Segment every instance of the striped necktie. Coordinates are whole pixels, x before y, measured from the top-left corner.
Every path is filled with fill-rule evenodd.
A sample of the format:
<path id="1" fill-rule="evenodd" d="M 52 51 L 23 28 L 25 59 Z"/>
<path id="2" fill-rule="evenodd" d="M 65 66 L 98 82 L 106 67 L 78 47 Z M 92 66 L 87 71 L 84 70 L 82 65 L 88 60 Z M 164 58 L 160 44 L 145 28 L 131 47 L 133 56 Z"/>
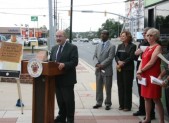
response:
<path id="1" fill-rule="evenodd" d="M 103 51 L 105 45 L 104 41 L 102 45 L 101 51 Z"/>
<path id="2" fill-rule="evenodd" d="M 59 48 L 59 50 L 57 54 L 56 61 L 59 61 L 61 56 L 62 49 L 62 45 L 60 45 Z"/>

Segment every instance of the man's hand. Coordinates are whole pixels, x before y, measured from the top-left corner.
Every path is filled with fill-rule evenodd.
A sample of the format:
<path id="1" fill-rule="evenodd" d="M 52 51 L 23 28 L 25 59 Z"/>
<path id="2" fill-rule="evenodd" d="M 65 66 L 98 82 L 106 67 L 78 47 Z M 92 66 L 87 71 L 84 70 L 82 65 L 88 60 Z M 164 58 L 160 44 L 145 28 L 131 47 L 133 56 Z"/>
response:
<path id="1" fill-rule="evenodd" d="M 65 67 L 65 64 L 63 63 L 58 63 L 59 65 L 58 67 L 60 71 L 61 70 Z"/>
<path id="2" fill-rule="evenodd" d="M 95 64 L 97 65 L 95 67 L 99 69 L 103 69 L 103 65 L 99 64 Z"/>
<path id="3" fill-rule="evenodd" d="M 118 61 L 118 65 L 120 68 L 124 66 L 125 62 L 121 61 Z"/>

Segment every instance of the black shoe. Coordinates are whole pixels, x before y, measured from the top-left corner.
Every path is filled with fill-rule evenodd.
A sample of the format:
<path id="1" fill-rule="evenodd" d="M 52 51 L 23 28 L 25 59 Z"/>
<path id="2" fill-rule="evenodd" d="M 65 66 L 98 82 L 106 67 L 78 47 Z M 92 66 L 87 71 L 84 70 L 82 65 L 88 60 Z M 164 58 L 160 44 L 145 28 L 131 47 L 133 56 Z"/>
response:
<path id="1" fill-rule="evenodd" d="M 125 108 L 120 107 L 117 109 L 122 110 Z"/>
<path id="2" fill-rule="evenodd" d="M 103 106 L 96 104 L 97 105 L 93 106 L 93 109 L 97 109 Z"/>
<path id="3" fill-rule="evenodd" d="M 131 109 L 129 109 L 126 108 L 122 110 L 126 112 L 128 111 L 131 111 Z"/>
<path id="4" fill-rule="evenodd" d="M 152 115 L 150 116 L 151 120 L 157 119 L 155 117 L 155 116 L 156 115 Z M 147 117 L 142 118 L 145 120 L 146 118 Z"/>
<path id="5" fill-rule="evenodd" d="M 55 120 L 54 119 L 54 123 L 66 123 L 66 120 L 60 116 L 57 116 Z"/>
<path id="6" fill-rule="evenodd" d="M 110 110 L 110 106 L 106 106 L 105 109 L 106 110 Z"/>
<path id="7" fill-rule="evenodd" d="M 134 113 L 133 112 L 133 116 L 145 116 L 145 113 L 143 112 L 138 111 Z"/>
<path id="8" fill-rule="evenodd" d="M 74 121 L 68 121 L 65 123 L 74 123 Z"/>
<path id="9" fill-rule="evenodd" d="M 151 123 L 151 120 L 147 122 L 143 121 L 139 121 L 139 123 Z"/>

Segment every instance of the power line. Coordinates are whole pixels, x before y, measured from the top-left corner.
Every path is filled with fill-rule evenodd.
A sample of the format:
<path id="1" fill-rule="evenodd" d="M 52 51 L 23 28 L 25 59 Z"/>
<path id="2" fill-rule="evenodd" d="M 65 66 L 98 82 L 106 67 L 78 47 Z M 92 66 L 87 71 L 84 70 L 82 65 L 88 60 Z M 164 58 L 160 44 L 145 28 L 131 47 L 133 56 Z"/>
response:
<path id="1" fill-rule="evenodd" d="M 79 5 L 75 5 L 72 7 L 76 7 L 87 6 L 93 6 L 100 5 L 109 4 L 113 4 L 117 3 L 115 4 L 126 2 L 124 1 L 120 1 L 122 2 L 117 2 L 103 3 L 93 4 Z M 42 7 L 36 8 L 38 7 L 34 8 L 0 8 L 1 9 L 48 9 L 48 7 Z M 61 7 L 57 7 L 60 8 L 71 7 L 69 6 L 59 6 Z"/>
<path id="2" fill-rule="evenodd" d="M 80 5 L 74 5 L 74 7 L 89 6 L 93 6 L 100 5 L 108 4 L 121 3 L 125 2 L 126 1 L 122 1 L 120 2 L 116 2 L 104 3 L 92 4 Z M 61 6 L 57 8 L 63 8 L 68 7 L 70 6 Z"/>
<path id="3" fill-rule="evenodd" d="M 24 14 L 12 13 L 4 12 L 0 12 L 0 14 L 6 14 L 19 15 L 27 15 L 32 16 L 32 14 Z M 34 15 L 37 16 L 44 16 L 45 17 L 47 15 Z"/>

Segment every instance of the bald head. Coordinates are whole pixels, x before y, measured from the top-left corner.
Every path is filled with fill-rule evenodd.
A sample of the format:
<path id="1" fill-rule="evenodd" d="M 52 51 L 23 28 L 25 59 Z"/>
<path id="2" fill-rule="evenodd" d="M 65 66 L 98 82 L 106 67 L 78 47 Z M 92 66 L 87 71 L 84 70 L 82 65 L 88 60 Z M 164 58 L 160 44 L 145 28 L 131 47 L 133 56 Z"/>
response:
<path id="1" fill-rule="evenodd" d="M 58 30 L 56 33 L 56 40 L 59 45 L 63 45 L 66 41 L 67 37 L 65 31 L 61 30 Z"/>

